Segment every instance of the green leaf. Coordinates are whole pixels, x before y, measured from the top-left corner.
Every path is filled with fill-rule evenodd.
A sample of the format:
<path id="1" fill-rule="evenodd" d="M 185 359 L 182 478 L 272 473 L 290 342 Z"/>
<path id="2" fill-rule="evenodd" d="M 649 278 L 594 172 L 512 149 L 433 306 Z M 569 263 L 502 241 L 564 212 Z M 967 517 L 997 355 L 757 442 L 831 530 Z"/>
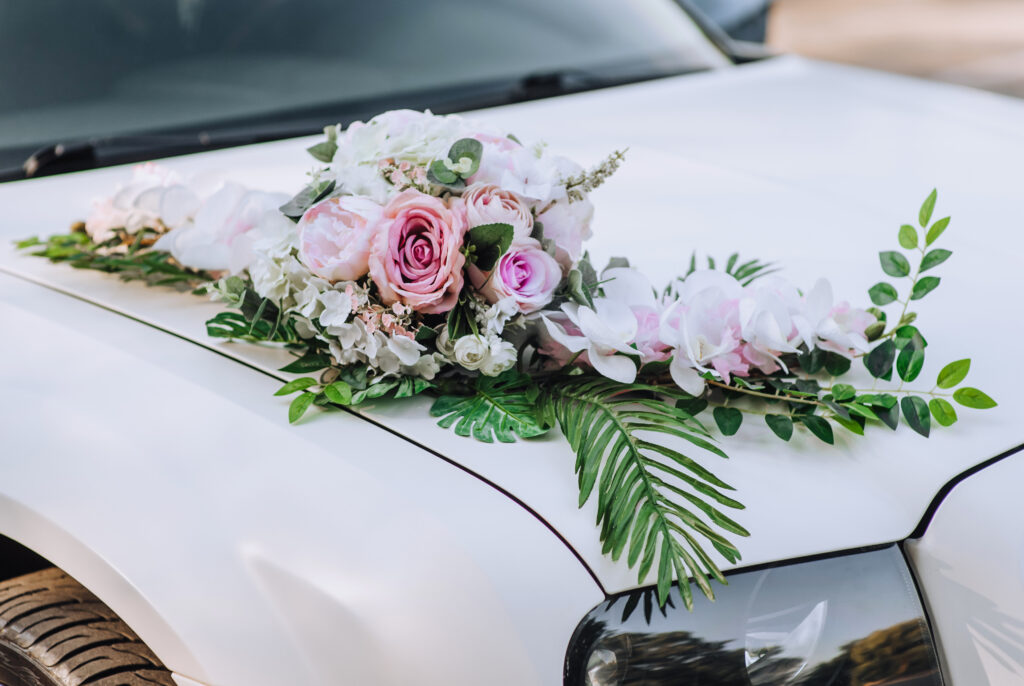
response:
<path id="1" fill-rule="evenodd" d="M 937 385 L 939 388 L 948 389 L 956 386 L 962 382 L 966 377 L 969 371 L 971 360 L 967 358 L 948 363 L 939 373 L 937 379 Z"/>
<path id="2" fill-rule="evenodd" d="M 975 409 L 988 409 L 996 406 L 998 404 L 985 393 L 975 388 L 969 387 L 961 387 L 954 392 L 953 397 L 955 401 L 964 406 Z"/>
<path id="3" fill-rule="evenodd" d="M 428 180 L 439 185 L 449 186 L 455 184 L 459 181 L 458 175 L 447 167 L 443 160 L 434 160 L 428 168 Z"/>
<path id="4" fill-rule="evenodd" d="M 917 300 L 924 297 L 938 286 L 941 278 L 933 276 L 926 276 L 917 281 L 913 288 L 910 298 L 913 300 Z"/>
<path id="5" fill-rule="evenodd" d="M 925 254 L 921 262 L 920 271 L 923 272 L 935 267 L 943 263 L 952 255 L 951 251 L 943 249 L 934 249 Z"/>
<path id="6" fill-rule="evenodd" d="M 897 371 L 901 379 L 906 382 L 911 382 L 917 378 L 923 366 L 925 355 L 923 348 L 919 348 L 913 345 L 908 345 L 899 354 L 896 364 Z"/>
<path id="7" fill-rule="evenodd" d="M 318 371 L 331 365 L 331 359 L 329 355 L 311 350 L 309 350 L 303 355 L 284 367 L 280 368 L 279 371 L 298 374 L 308 373 Z"/>
<path id="8" fill-rule="evenodd" d="M 785 441 L 789 441 L 792 436 L 794 427 L 792 419 L 788 415 L 772 414 L 767 414 L 765 418 L 766 423 L 773 432 L 780 438 Z"/>
<path id="9" fill-rule="evenodd" d="M 819 416 L 811 414 L 801 415 L 796 418 L 809 429 L 808 430 L 818 438 L 828 444 L 834 444 L 834 438 L 832 429 L 827 420 Z"/>
<path id="10" fill-rule="evenodd" d="M 832 419 L 834 421 L 856 435 L 864 436 L 864 430 L 863 419 L 859 420 L 851 417 L 833 416 Z"/>
<path id="11" fill-rule="evenodd" d="M 898 426 L 900 410 L 899 406 L 894 402 L 890 407 L 878 406 L 873 409 L 880 420 L 890 428 L 895 431 Z"/>
<path id="12" fill-rule="evenodd" d="M 898 292 L 896 288 L 887 282 L 879 282 L 870 288 L 868 292 L 871 302 L 878 306 L 882 306 L 898 300 Z"/>
<path id="13" fill-rule="evenodd" d="M 317 384 L 315 379 L 308 377 L 304 377 L 288 382 L 277 391 L 274 395 L 277 396 L 282 396 L 306 389 Z"/>
<path id="14" fill-rule="evenodd" d="M 928 437 L 930 432 L 930 413 L 927 405 L 922 398 L 915 396 L 907 396 L 902 399 L 900 403 L 904 418 L 912 429 L 924 437 Z"/>
<path id="15" fill-rule="evenodd" d="M 316 397 L 313 393 L 308 392 L 304 392 L 294 398 L 290 405 L 288 414 L 290 423 L 296 423 L 306 412 Z"/>
<path id="16" fill-rule="evenodd" d="M 464 138 L 456 141 L 449 150 L 448 155 L 448 159 L 454 163 L 458 163 L 464 158 L 469 158 L 471 161 L 470 169 L 466 172 L 460 174 L 463 179 L 469 178 L 478 171 L 483 152 L 483 147 L 481 142 L 472 138 Z"/>
<path id="17" fill-rule="evenodd" d="M 501 256 L 505 254 L 511 244 L 514 234 L 514 228 L 508 223 L 493 223 L 474 227 L 467 232 L 466 245 L 471 248 L 470 254 L 477 267 L 484 271 L 492 270 Z"/>
<path id="18" fill-rule="evenodd" d="M 324 387 L 323 392 L 332 403 L 340 405 L 347 405 L 351 404 L 353 393 L 352 387 L 348 383 L 338 380 Z"/>
<path id="19" fill-rule="evenodd" d="M 941 426 L 949 426 L 956 422 L 958 418 L 954 408 L 947 400 L 940 398 L 933 398 L 928 405 L 932 416 Z"/>
<path id="20" fill-rule="evenodd" d="M 335 188 L 335 181 L 331 181 L 308 185 L 304 188 L 290 200 L 279 208 L 285 216 L 297 221 L 309 208 L 329 195 Z"/>
<path id="21" fill-rule="evenodd" d="M 836 384 L 831 388 L 833 397 L 836 402 L 844 402 L 853 399 L 856 395 L 856 391 L 853 386 L 846 384 Z"/>
<path id="22" fill-rule="evenodd" d="M 745 536 L 749 533 L 717 507 L 743 507 L 724 492 L 732 489 L 693 458 L 664 443 L 647 439 L 659 435 L 681 440 L 718 455 L 725 456 L 708 438 L 704 429 L 693 418 L 667 402 L 650 399 L 651 388 L 640 384 L 622 384 L 606 379 L 587 377 L 564 377 L 547 385 L 541 401 L 547 404 L 577 456 L 576 470 L 579 478 L 581 505 L 596 492 L 598 521 L 603 548 L 615 560 L 628 549 L 627 561 L 631 567 L 638 562 L 638 580 L 642 583 L 656 560 L 658 602 L 664 606 L 673 577 L 680 581 L 679 590 L 685 605 L 692 608 L 692 592 L 686 578 L 690 576 L 707 597 L 714 597 L 707 578 L 725 579 L 703 547 L 702 538 L 729 560 L 738 560 L 738 551 L 721 532 Z"/>
<path id="23" fill-rule="evenodd" d="M 824 351 L 824 367 L 828 374 L 832 376 L 840 376 L 848 372 L 851 366 L 851 359 L 841 354 L 830 351 Z"/>
<path id="24" fill-rule="evenodd" d="M 326 163 L 331 163 L 338 148 L 336 142 L 328 140 L 323 142 L 318 143 L 306 149 L 316 160 Z"/>
<path id="25" fill-rule="evenodd" d="M 900 228 L 898 235 L 898 241 L 902 247 L 909 250 L 917 248 L 919 240 L 918 234 L 916 230 L 913 226 L 904 223 Z"/>
<path id="26" fill-rule="evenodd" d="M 441 418 L 438 424 L 445 428 L 453 427 L 456 434 L 465 437 L 471 436 L 480 441 L 490 443 L 496 440 L 508 443 L 516 441 L 516 437 L 529 438 L 541 435 L 550 428 L 542 420 L 536 402 L 536 386 L 532 378 L 515 370 L 510 370 L 497 377 L 479 376 L 475 383 L 475 394 L 467 396 L 441 395 L 434 403 L 429 413 L 433 416 Z"/>
<path id="27" fill-rule="evenodd" d="M 871 351 L 864 359 L 866 367 L 873 377 L 891 381 L 893 363 L 895 359 L 896 349 L 895 343 L 891 340 L 885 340 Z"/>
<path id="28" fill-rule="evenodd" d="M 946 217 L 936 221 L 927 232 L 925 243 L 926 247 L 930 245 L 941 236 L 948 226 L 950 222 L 951 217 Z"/>
<path id="29" fill-rule="evenodd" d="M 937 198 L 937 190 L 933 188 L 933 190 L 923 203 L 919 211 L 919 223 L 922 228 L 926 227 L 930 221 L 933 213 Z"/>
<path id="30" fill-rule="evenodd" d="M 726 436 L 732 436 L 738 431 L 743 419 L 742 414 L 737 408 L 720 407 L 714 407 L 713 416 L 715 421 L 722 434 Z"/>
<path id="31" fill-rule="evenodd" d="M 905 277 L 909 275 L 911 270 L 910 264 L 905 256 L 901 253 L 894 251 L 881 251 L 879 255 L 881 267 L 886 274 L 896 277 Z"/>

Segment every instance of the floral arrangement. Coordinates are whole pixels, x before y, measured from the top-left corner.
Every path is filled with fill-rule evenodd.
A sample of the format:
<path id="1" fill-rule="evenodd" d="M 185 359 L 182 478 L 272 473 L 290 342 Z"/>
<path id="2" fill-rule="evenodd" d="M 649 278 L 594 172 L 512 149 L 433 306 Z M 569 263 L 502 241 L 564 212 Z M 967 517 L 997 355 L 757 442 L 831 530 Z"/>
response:
<path id="1" fill-rule="evenodd" d="M 530 439 L 559 426 L 575 452 L 581 506 L 596 492 L 599 531 L 605 552 L 637 569 L 641 583 L 655 569 L 658 597 L 665 603 L 673 579 L 679 580 L 684 602 L 692 604 L 689 577 L 711 598 L 710 578 L 725 581 L 707 545 L 733 564 L 741 555 L 728 536 L 748 535 L 725 511 L 743 507 L 705 462 L 708 455 L 726 456 L 700 417 L 708 410 L 720 434 L 733 435 L 746 415 L 758 416 L 783 441 L 799 427 L 830 444 L 836 427 L 860 435 L 870 423 L 896 428 L 901 416 L 914 431 L 928 437 L 933 422 L 947 427 L 958 419 L 950 399 L 973 409 L 996 405 L 984 392 L 962 385 L 971 361 L 946 364 L 930 392 L 906 389 L 922 372 L 927 344 L 908 308 L 941 283 L 930 272 L 950 258 L 950 251 L 932 247 L 949 225 L 949 217 L 931 222 L 937 195 L 933 190 L 919 210 L 918 227 L 903 225 L 897 234 L 900 247 L 919 255 L 915 269 L 901 250 L 880 252 L 881 269 L 906 288 L 880 281 L 868 293 L 875 307 L 863 309 L 836 300 L 828 281 L 820 279 L 806 292 L 775 274 L 772 265 L 732 255 L 720 268 L 710 259 L 659 290 L 620 257 L 598 273 L 584 250 L 594 209 L 587 195 L 616 171 L 624 156 L 618 151 L 589 171 L 538 146 L 453 116 L 395 110 L 343 130 L 333 126 L 309 152 L 321 163 L 296 197 L 254 191 L 229 183 L 205 187 L 150 164 L 138 167 L 131 182 L 97 202 L 89 218 L 67 234 L 19 243 L 46 258 L 161 284 L 187 284 L 223 302 L 226 309 L 207 323 L 209 336 L 277 344 L 296 351 L 296 359 L 280 371 L 299 375 L 277 393 L 293 395 L 288 416 L 295 423 L 313 406 L 326 410 L 352 407 L 371 399 L 431 393 L 439 425 L 484 442 Z M 897 389 L 860 389 L 840 380 L 857 360 L 878 381 L 902 380 Z"/>

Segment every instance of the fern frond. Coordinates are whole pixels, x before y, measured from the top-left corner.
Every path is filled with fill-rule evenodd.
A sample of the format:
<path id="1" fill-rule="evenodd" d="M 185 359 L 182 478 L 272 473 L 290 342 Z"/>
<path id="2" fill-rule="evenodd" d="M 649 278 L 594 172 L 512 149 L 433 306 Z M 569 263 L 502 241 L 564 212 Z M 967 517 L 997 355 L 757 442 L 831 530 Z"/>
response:
<path id="1" fill-rule="evenodd" d="M 744 506 L 724 493 L 733 489 L 692 458 L 657 440 L 660 435 L 682 440 L 718 456 L 725 456 L 698 421 L 686 412 L 654 397 L 661 389 L 640 384 L 622 384 L 605 379 L 567 378 L 545 385 L 543 412 L 553 414 L 575 453 L 581 506 L 597 491 L 597 518 L 604 552 L 617 560 L 625 553 L 628 566 L 637 568 L 641 584 L 657 561 L 657 593 L 660 605 L 666 603 L 673 578 L 678 579 L 684 604 L 692 609 L 691 577 L 708 598 L 715 598 L 709 579 L 727 583 L 714 561 L 702 547 L 707 541 L 731 563 L 739 559 L 739 552 L 723 533 L 748 536 L 744 528 L 720 511 L 717 506 L 739 509 Z"/>
<path id="2" fill-rule="evenodd" d="M 432 416 L 441 417 L 438 424 L 445 428 L 453 427 L 456 434 L 465 437 L 472 436 L 478 440 L 489 443 L 493 442 L 495 437 L 502 442 L 516 442 L 516 436 L 527 438 L 538 436 L 546 432 L 549 427 L 540 417 L 536 401 L 539 392 L 535 382 L 527 375 L 512 370 L 497 377 L 481 376 L 476 380 L 474 395 L 443 395 L 436 400 L 430 410 Z"/>

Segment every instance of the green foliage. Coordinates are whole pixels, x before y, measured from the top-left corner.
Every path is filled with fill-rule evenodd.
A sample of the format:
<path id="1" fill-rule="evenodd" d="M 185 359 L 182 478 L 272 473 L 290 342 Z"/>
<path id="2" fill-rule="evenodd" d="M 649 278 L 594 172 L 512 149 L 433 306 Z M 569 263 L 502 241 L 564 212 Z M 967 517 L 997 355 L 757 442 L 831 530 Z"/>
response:
<path id="1" fill-rule="evenodd" d="M 952 362 L 948 364 L 939 372 L 936 384 L 939 388 L 948 389 L 956 386 L 962 382 L 966 377 L 969 371 L 971 362 L 969 358 Z"/>
<path id="2" fill-rule="evenodd" d="M 431 415 L 443 418 L 437 423 L 444 428 L 454 427 L 455 434 L 466 437 L 472 436 L 478 440 L 490 443 L 496 438 L 503 443 L 515 442 L 516 437 L 529 438 L 541 435 L 550 428 L 550 424 L 538 411 L 537 399 L 540 391 L 533 379 L 514 370 L 510 370 L 497 377 L 480 376 L 476 379 L 472 395 L 441 395 L 434 403 L 430 411 Z"/>
<path id="3" fill-rule="evenodd" d="M 929 229 L 926 235 L 926 246 L 928 246 L 935 242 L 939 238 L 949 225 L 951 218 L 949 217 L 945 217 L 935 222 Z"/>
<path id="4" fill-rule="evenodd" d="M 891 381 L 893 363 L 895 359 L 896 351 L 896 344 L 891 340 L 886 340 L 874 348 L 864 359 L 866 367 L 873 377 Z"/>
<path id="5" fill-rule="evenodd" d="M 789 441 L 792 436 L 794 427 L 792 419 L 788 415 L 772 414 L 766 414 L 765 419 L 766 423 L 773 432 L 777 436 L 784 441 Z"/>
<path id="6" fill-rule="evenodd" d="M 512 225 L 505 223 L 493 223 L 474 227 L 468 231 L 465 242 L 470 261 L 483 271 L 489 271 L 493 269 L 500 258 L 509 248 L 513 239 L 514 231 Z"/>
<path id="7" fill-rule="evenodd" d="M 919 223 L 922 228 L 927 227 L 933 213 L 937 198 L 937 189 L 933 189 L 922 205 L 919 211 Z"/>
<path id="8" fill-rule="evenodd" d="M 933 268 L 943 263 L 952 255 L 951 251 L 944 249 L 935 249 L 926 253 L 922 259 L 920 266 L 920 271 L 923 272 Z"/>
<path id="9" fill-rule="evenodd" d="M 717 425 L 722 434 L 726 436 L 732 436 L 737 432 L 741 425 L 743 417 L 742 413 L 737 408 L 721 407 L 715 407 L 712 414 Z"/>
<path id="10" fill-rule="evenodd" d="M 296 423 L 301 419 L 315 399 L 315 394 L 308 392 L 303 392 L 294 398 L 291 403 L 288 410 L 289 423 Z"/>
<path id="11" fill-rule="evenodd" d="M 868 292 L 870 299 L 875 305 L 882 306 L 886 305 L 898 299 L 898 293 L 895 287 L 886 282 L 879 282 L 870 288 Z"/>
<path id="12" fill-rule="evenodd" d="M 905 224 L 900 227 L 898 235 L 898 241 L 902 247 L 909 250 L 917 248 L 919 240 L 917 231 L 913 226 Z"/>
<path id="13" fill-rule="evenodd" d="M 316 182 L 305 187 L 290 200 L 279 208 L 283 215 L 297 222 L 309 208 L 329 196 L 336 189 L 334 180 Z"/>
<path id="14" fill-rule="evenodd" d="M 906 257 L 900 253 L 895 251 L 881 251 L 879 255 L 881 266 L 884 272 L 889 275 L 895 277 L 905 277 L 910 275 L 911 267 Z"/>
<path id="15" fill-rule="evenodd" d="M 74 268 L 92 270 L 116 274 L 124 281 L 141 280 L 152 286 L 183 286 L 194 287 L 212 278 L 205 272 L 186 268 L 177 263 L 169 253 L 144 247 L 144 243 L 153 241 L 160 235 L 151 229 L 142 228 L 135 235 L 119 231 L 114 238 L 100 244 L 93 243 L 83 231 L 54 235 L 44 240 L 34 237 L 15 242 L 15 246 L 20 249 L 34 249 L 30 254 L 34 256 L 43 257 L 55 263 L 65 263 Z"/>
<path id="16" fill-rule="evenodd" d="M 969 387 L 961 387 L 954 392 L 953 397 L 956 402 L 966 407 L 976 409 L 989 409 L 997 406 L 997 403 L 985 393 L 975 388 Z"/>
<path id="17" fill-rule="evenodd" d="M 928 438 L 930 431 L 930 414 L 928 406 L 923 399 L 917 396 L 908 395 L 903 398 L 900 403 L 904 418 L 912 429 L 923 436 Z"/>
<path id="18" fill-rule="evenodd" d="M 686 579 L 690 576 L 709 598 L 714 598 L 708 577 L 725 582 L 717 566 L 704 549 L 700 539 L 704 539 L 730 562 L 739 560 L 739 552 L 719 530 L 746 537 L 748 532 L 718 509 L 715 504 L 737 509 L 743 506 L 722 491 L 732 489 L 696 461 L 675 448 L 650 438 L 661 435 L 689 443 L 724 458 L 724 453 L 712 443 L 705 429 L 688 413 L 658 398 L 657 389 L 639 384 L 627 385 L 600 378 L 570 377 L 548 384 L 542 397 L 577 455 L 576 468 L 579 480 L 581 506 L 596 488 L 598 517 L 605 552 L 617 560 L 626 551 L 629 567 L 637 566 L 641 584 L 657 561 L 657 590 L 660 605 L 666 603 L 673 576 L 678 580 L 685 605 L 692 610 L 692 593 Z M 682 399 L 684 393 L 666 391 Z"/>
<path id="19" fill-rule="evenodd" d="M 942 426 L 949 426 L 956 422 L 958 418 L 954 407 L 947 401 L 941 398 L 933 398 L 928 404 L 932 417 Z"/>
<path id="20" fill-rule="evenodd" d="M 768 263 L 755 259 L 740 263 L 739 253 L 733 253 L 727 259 L 723 268 L 726 273 L 732 276 L 745 287 L 757 279 L 779 271 L 774 263 Z M 692 252 L 688 269 L 682 280 L 697 270 L 697 254 Z M 716 269 L 718 264 L 712 256 L 706 256 L 707 269 Z"/>

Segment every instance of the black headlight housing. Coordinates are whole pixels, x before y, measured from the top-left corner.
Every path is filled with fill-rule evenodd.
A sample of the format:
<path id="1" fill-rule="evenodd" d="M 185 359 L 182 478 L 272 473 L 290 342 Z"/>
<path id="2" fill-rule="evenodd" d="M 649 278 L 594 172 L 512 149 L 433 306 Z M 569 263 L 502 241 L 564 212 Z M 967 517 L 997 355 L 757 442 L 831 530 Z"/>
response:
<path id="1" fill-rule="evenodd" d="M 909 569 L 897 545 L 876 550 L 732 574 L 715 603 L 696 596 L 694 612 L 686 612 L 675 588 L 671 602 L 659 609 L 652 589 L 641 589 L 609 599 L 590 612 L 575 631 L 566 659 L 565 686 L 886 686 L 939 686 L 943 683 L 933 640 Z"/>

